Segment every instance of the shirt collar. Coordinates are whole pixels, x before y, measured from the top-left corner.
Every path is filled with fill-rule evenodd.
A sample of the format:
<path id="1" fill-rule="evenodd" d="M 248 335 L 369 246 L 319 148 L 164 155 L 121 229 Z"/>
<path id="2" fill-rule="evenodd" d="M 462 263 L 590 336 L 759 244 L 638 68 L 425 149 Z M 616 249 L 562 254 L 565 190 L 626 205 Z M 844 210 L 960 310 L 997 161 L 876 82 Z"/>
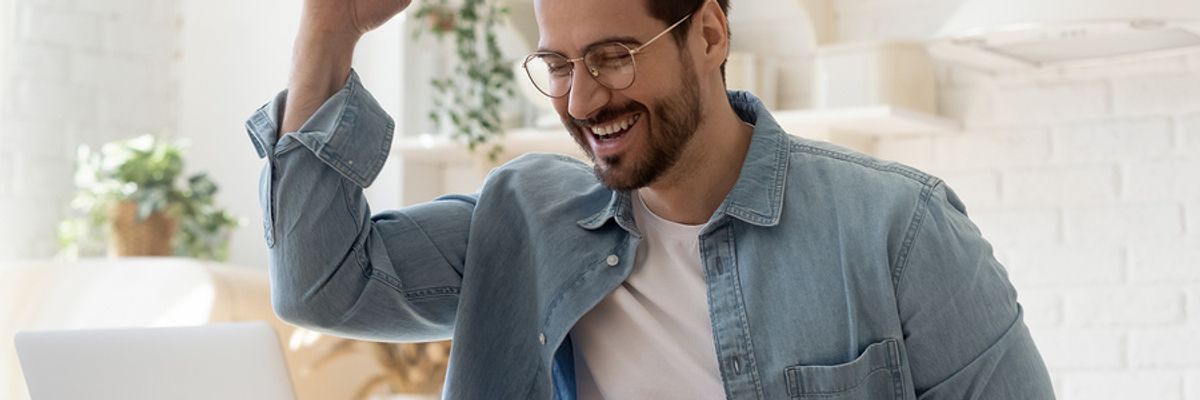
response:
<path id="1" fill-rule="evenodd" d="M 712 226 L 726 215 L 759 226 L 774 226 L 779 223 L 788 166 L 790 141 L 788 136 L 770 114 L 763 103 L 750 93 L 742 91 L 728 91 L 727 96 L 735 112 L 744 121 L 754 125 L 750 146 L 737 181 L 734 186 L 707 223 Z M 633 221 L 631 201 L 629 192 L 614 192 L 607 205 L 596 213 L 578 222 L 581 227 L 590 230 L 597 229 L 610 219 L 615 219 L 620 226 L 628 231 L 637 231 Z"/>

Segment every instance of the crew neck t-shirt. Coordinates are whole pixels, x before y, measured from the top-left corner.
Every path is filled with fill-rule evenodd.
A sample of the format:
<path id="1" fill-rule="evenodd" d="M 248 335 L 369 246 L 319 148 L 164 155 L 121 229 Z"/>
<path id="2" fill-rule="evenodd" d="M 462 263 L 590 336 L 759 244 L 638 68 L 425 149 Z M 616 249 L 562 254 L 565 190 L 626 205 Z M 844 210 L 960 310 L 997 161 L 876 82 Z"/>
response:
<path id="1" fill-rule="evenodd" d="M 580 400 L 649 398 L 660 399 L 724 399 L 724 392 L 716 358 L 706 292 L 707 288 L 700 258 L 698 236 L 704 225 L 683 225 L 661 218 L 647 208 L 635 191 L 631 196 L 634 219 L 642 235 L 636 254 L 632 272 L 626 280 L 579 320 L 570 333 L 573 343 L 577 393 Z"/>

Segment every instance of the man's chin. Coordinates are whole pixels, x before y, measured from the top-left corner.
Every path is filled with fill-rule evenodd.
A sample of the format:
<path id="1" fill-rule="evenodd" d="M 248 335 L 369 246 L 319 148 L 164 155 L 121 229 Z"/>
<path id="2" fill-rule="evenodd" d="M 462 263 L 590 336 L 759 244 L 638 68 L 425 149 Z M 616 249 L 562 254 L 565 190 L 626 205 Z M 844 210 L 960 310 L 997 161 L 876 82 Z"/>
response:
<path id="1" fill-rule="evenodd" d="M 611 190 L 618 191 L 632 191 L 648 185 L 650 182 L 644 174 L 638 174 L 639 171 L 630 170 L 628 165 L 621 165 L 623 160 L 618 157 L 607 157 L 598 161 L 594 161 L 593 171 L 597 179 L 605 186 Z"/>

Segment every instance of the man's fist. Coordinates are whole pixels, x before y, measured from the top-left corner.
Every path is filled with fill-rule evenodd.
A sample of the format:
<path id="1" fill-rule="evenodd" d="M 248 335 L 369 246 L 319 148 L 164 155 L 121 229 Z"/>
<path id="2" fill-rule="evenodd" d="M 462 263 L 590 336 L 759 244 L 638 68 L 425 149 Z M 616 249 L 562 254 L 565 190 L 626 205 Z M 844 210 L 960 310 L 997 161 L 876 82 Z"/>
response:
<path id="1" fill-rule="evenodd" d="M 352 4 L 352 9 L 354 16 L 354 26 L 361 35 L 382 25 L 409 6 L 412 0 L 345 0 Z"/>
<path id="2" fill-rule="evenodd" d="M 337 32 L 360 36 L 382 25 L 409 6 L 412 0 L 305 0 L 303 21 L 304 28 L 311 29 L 317 32 Z"/>

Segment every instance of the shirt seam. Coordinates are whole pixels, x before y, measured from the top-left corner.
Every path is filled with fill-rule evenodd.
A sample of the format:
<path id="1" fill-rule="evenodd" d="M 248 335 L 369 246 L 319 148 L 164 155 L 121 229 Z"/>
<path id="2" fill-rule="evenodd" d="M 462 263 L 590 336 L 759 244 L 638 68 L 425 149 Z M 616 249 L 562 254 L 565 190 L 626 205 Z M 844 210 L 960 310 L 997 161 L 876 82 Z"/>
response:
<path id="1" fill-rule="evenodd" d="M 892 274 L 893 277 L 892 282 L 897 302 L 899 308 L 900 282 L 903 278 L 907 268 L 907 264 L 911 258 L 912 250 L 923 226 L 926 215 L 930 213 L 929 207 L 934 189 L 942 185 L 942 181 L 938 180 L 931 186 L 926 186 L 922 189 L 918 206 L 910 220 L 906 234 Z"/>
<path id="2" fill-rule="evenodd" d="M 933 176 L 919 171 L 916 171 L 909 167 L 893 163 L 884 163 L 873 161 L 869 159 L 832 151 L 797 142 L 793 140 L 792 145 L 793 154 L 799 152 L 801 153 L 822 156 L 857 165 L 861 167 L 873 169 L 882 172 L 889 172 L 902 176 L 922 185 L 929 186 L 937 182 L 930 182 L 936 180 Z"/>

